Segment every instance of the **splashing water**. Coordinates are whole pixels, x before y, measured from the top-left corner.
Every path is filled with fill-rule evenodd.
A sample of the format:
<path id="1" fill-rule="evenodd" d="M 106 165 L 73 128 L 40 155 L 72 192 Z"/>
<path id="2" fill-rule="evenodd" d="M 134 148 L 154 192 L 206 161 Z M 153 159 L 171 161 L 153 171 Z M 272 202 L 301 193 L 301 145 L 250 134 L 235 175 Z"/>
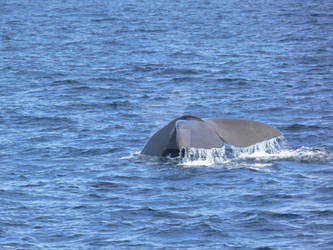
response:
<path id="1" fill-rule="evenodd" d="M 323 161 L 330 160 L 333 156 L 321 148 L 317 149 L 303 147 L 296 149 L 288 149 L 284 137 L 278 137 L 244 148 L 230 146 L 230 154 L 225 146 L 222 148 L 207 149 L 189 148 L 185 150 L 184 157 L 180 159 L 180 165 L 189 166 L 212 166 L 217 167 L 222 165 L 226 167 L 247 167 L 255 169 L 272 166 L 272 161 L 279 160 L 304 161 Z"/>
<path id="2" fill-rule="evenodd" d="M 215 164 L 220 164 L 225 163 L 227 159 L 225 150 L 225 146 L 221 147 L 223 148 L 204 149 L 194 148 L 187 148 L 183 149 L 184 153 L 184 155 L 181 159 L 180 164 L 183 165 L 191 165 L 189 166 L 197 165 L 201 166 L 203 165 L 207 166 Z"/>
<path id="3" fill-rule="evenodd" d="M 221 148 L 206 149 L 194 148 L 186 148 L 181 151 L 184 153 L 182 157 L 166 159 L 169 162 L 173 162 L 178 165 L 189 167 L 196 166 L 225 167 L 230 168 L 243 168 L 262 169 L 271 166 L 275 160 L 300 161 L 306 161 L 310 162 L 317 161 L 328 161 L 333 160 L 333 154 L 326 152 L 324 148 L 317 148 L 303 147 L 295 149 L 289 148 L 287 146 L 286 140 L 282 137 L 278 137 L 244 148 L 229 146 L 224 146 Z M 142 160 L 151 164 L 158 164 L 160 158 L 141 155 L 140 151 L 127 156 L 122 157 L 123 160 L 131 159 Z"/>
<path id="4" fill-rule="evenodd" d="M 242 147 L 244 148 L 231 146 L 231 148 L 233 152 L 235 158 L 260 157 L 274 154 L 278 154 L 281 152 L 281 148 L 285 145 L 285 140 L 283 136 L 275 138 L 252 145 L 248 147 Z"/>
<path id="5" fill-rule="evenodd" d="M 180 164 L 186 166 L 203 166 L 219 165 L 223 164 L 224 165 L 229 164 L 233 161 L 239 159 L 246 158 L 247 156 L 251 156 L 263 154 L 266 155 L 277 154 L 280 150 L 283 139 L 281 138 L 275 138 L 270 140 L 262 142 L 246 148 L 230 147 L 231 151 L 231 155 L 226 152 L 226 146 L 219 148 L 208 149 L 192 148 L 188 148 L 184 149 L 184 154 L 180 161 Z"/>

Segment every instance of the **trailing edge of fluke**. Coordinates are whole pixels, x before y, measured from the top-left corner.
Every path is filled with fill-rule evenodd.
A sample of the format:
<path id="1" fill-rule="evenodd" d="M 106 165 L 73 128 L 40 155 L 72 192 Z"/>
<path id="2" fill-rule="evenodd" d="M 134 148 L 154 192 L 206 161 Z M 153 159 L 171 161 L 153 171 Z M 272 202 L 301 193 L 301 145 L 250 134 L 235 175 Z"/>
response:
<path id="1" fill-rule="evenodd" d="M 179 156 L 181 149 L 190 147 L 195 148 L 205 148 L 203 149 L 219 148 L 223 147 L 224 143 L 238 147 L 248 147 L 257 143 L 281 136 L 281 132 L 274 127 L 260 122 L 238 119 L 227 119 L 221 118 L 203 119 L 193 116 L 183 116 L 173 120 L 164 127 L 159 130 L 148 140 L 141 153 L 146 155 L 157 156 L 169 156 L 174 157 Z"/>

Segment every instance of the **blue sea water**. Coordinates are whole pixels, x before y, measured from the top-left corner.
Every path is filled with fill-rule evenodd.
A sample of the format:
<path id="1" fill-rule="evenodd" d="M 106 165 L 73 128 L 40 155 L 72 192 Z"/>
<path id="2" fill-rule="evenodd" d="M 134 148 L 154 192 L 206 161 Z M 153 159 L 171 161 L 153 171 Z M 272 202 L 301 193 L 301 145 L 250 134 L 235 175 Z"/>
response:
<path id="1" fill-rule="evenodd" d="M 0 3 L 0 249 L 131 249 L 333 249 L 333 1 L 273 1 L 269 0 L 247 1 L 204 0 L 200 1 L 131 1 L 38 1 L 8 0 Z M 261 121 L 276 127 L 285 135 L 280 149 L 266 154 L 260 149 L 244 153 L 228 147 L 225 155 L 210 156 L 206 160 L 152 159 L 139 154 L 148 138 L 159 128 L 183 113 L 203 117 L 232 117 Z"/>

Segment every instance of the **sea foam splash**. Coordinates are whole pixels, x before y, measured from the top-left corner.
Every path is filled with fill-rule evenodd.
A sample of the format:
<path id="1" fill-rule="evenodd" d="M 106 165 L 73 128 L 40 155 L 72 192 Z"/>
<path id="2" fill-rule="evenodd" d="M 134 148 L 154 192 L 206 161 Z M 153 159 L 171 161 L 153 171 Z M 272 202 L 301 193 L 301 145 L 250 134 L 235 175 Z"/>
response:
<path id="1" fill-rule="evenodd" d="M 203 165 L 207 166 L 215 164 L 221 164 L 227 161 L 227 158 L 225 150 L 225 146 L 221 147 L 223 148 L 204 149 L 194 148 L 187 148 L 183 149 L 184 153 L 183 157 L 180 158 L 180 164 L 183 165 L 191 165 L 189 166 L 197 165 L 201 166 Z"/>
<path id="2" fill-rule="evenodd" d="M 243 148 L 231 146 L 224 146 L 221 148 L 206 149 L 194 148 L 189 148 L 183 149 L 182 157 L 166 159 L 167 162 L 173 162 L 178 165 L 187 167 L 198 166 L 220 167 L 235 168 L 243 167 L 255 169 L 262 169 L 273 165 L 275 161 L 279 160 L 296 161 L 324 162 L 333 160 L 333 153 L 329 153 L 323 148 L 316 148 L 304 147 L 293 149 L 288 147 L 284 137 L 278 137 L 247 147 Z M 147 163 L 155 165 L 160 163 L 160 157 L 147 156 L 143 155 L 139 152 L 136 152 L 121 158 L 123 160 L 133 159 L 139 161 L 143 160 Z"/>
<path id="3" fill-rule="evenodd" d="M 191 166 L 198 166 L 202 165 L 206 166 L 219 165 L 223 164 L 228 165 L 237 159 L 241 159 L 254 156 L 255 157 L 262 154 L 266 155 L 277 154 L 280 152 L 283 138 L 273 138 L 273 139 L 262 142 L 249 147 L 242 148 L 230 146 L 231 153 L 227 152 L 226 147 L 209 149 L 189 148 L 184 149 L 184 154 L 180 161 L 180 165 Z M 265 166 L 268 164 L 264 164 Z"/>
<path id="4" fill-rule="evenodd" d="M 288 149 L 284 137 L 278 137 L 247 147 L 243 148 L 231 146 L 228 148 L 225 147 L 221 148 L 207 149 L 189 148 L 185 150 L 184 157 L 180 158 L 180 165 L 187 166 L 212 166 L 216 167 L 220 166 L 231 167 L 248 167 L 256 169 L 271 166 L 273 161 L 280 160 L 303 161 L 324 161 L 333 159 L 333 154 L 329 154 L 322 148 L 315 149 L 307 147 L 303 147 L 296 149 Z"/>
<path id="5" fill-rule="evenodd" d="M 251 155 L 251 156 L 261 154 L 265 155 L 278 154 L 281 152 L 281 148 L 285 145 L 285 140 L 283 136 L 264 141 L 248 147 L 237 147 L 231 146 L 231 148 L 233 152 L 235 158 L 241 158 L 245 156 L 245 157 Z"/>

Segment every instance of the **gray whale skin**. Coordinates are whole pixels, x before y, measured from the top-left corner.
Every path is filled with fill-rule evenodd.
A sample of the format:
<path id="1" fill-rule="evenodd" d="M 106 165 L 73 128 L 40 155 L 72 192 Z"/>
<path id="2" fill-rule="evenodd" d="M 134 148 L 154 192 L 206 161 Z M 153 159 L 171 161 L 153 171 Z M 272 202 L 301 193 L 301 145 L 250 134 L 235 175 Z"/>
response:
<path id="1" fill-rule="evenodd" d="M 146 155 L 157 156 L 167 156 L 176 157 L 180 155 L 182 149 L 190 147 L 207 149 L 223 147 L 224 143 L 238 147 L 247 147 L 269 139 L 281 136 L 281 132 L 274 127 L 260 122 L 238 119 L 229 119 L 221 118 L 203 119 L 193 116 L 182 116 L 171 121 L 164 127 L 159 130 L 148 140 L 141 153 Z"/>

